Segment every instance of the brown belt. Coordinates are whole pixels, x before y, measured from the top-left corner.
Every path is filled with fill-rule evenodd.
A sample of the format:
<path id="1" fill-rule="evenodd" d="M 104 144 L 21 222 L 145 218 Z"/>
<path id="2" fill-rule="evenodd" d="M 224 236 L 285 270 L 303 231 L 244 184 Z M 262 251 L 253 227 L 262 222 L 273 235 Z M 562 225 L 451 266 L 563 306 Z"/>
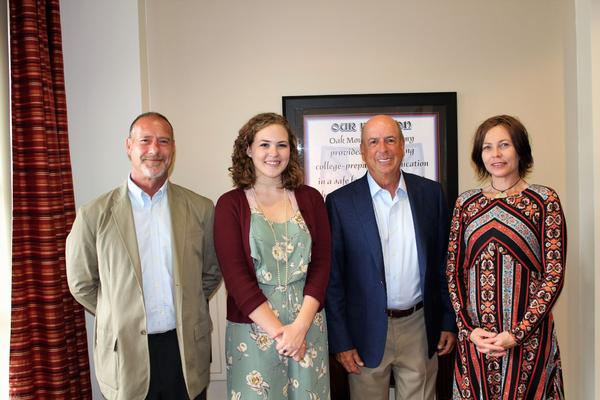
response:
<path id="1" fill-rule="evenodd" d="M 415 312 L 423 307 L 423 301 L 421 301 L 409 309 L 400 310 L 398 309 L 386 309 L 386 313 L 388 317 L 393 318 L 400 318 L 409 316 Z"/>

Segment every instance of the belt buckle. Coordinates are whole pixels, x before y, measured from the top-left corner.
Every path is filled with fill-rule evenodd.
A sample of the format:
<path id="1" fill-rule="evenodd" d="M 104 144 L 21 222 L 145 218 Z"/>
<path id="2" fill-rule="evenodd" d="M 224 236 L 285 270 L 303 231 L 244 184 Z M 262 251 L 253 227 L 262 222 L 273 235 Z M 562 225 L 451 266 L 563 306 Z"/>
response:
<path id="1" fill-rule="evenodd" d="M 421 308 L 423 303 L 421 301 L 411 307 L 410 308 L 401 310 L 402 309 L 386 309 L 386 313 L 388 317 L 393 318 L 400 318 L 407 317 L 411 315 Z"/>
<path id="2" fill-rule="evenodd" d="M 413 312 L 409 309 L 410 310 L 390 309 L 386 309 L 386 314 L 391 318 L 402 318 L 410 315 Z"/>

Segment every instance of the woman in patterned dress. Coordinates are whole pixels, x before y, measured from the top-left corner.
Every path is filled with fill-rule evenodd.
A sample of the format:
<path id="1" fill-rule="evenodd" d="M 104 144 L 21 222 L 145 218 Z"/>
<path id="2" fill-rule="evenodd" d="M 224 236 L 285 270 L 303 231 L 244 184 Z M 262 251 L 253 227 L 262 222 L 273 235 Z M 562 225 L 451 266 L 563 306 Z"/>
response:
<path id="1" fill-rule="evenodd" d="M 251 118 L 241 129 L 234 145 L 230 173 L 237 188 L 222 195 L 216 206 L 214 233 L 216 250 L 228 293 L 226 347 L 228 392 L 231 399 L 239 400 L 254 399 L 329 399 L 328 351 L 326 325 L 323 308 L 330 267 L 330 237 L 328 220 L 322 197 L 318 191 L 302 184 L 302 173 L 299 163 L 295 138 L 285 118 L 273 113 L 264 113 Z"/>
<path id="2" fill-rule="evenodd" d="M 475 135 L 472 156 L 480 178 L 491 178 L 488 186 L 462 193 L 457 200 L 453 215 L 449 243 L 447 274 L 451 299 L 456 315 L 459 330 L 453 399 L 564 399 L 561 363 L 551 310 L 563 286 L 566 255 L 566 226 L 559 198 L 555 191 L 545 186 L 528 184 L 524 179 L 533 164 L 527 131 L 520 121 L 511 116 L 501 115 L 490 118 L 481 124 Z"/>

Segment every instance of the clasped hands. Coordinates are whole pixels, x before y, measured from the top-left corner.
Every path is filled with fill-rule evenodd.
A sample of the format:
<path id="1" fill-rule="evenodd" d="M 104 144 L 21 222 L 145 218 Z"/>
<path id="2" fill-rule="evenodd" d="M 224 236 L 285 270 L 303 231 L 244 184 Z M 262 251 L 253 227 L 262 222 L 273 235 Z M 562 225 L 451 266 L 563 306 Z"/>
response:
<path id="1" fill-rule="evenodd" d="M 282 326 L 276 331 L 273 338 L 276 342 L 276 349 L 280 355 L 281 355 L 293 358 L 297 362 L 304 358 L 306 350 L 306 342 L 305 338 L 307 329 L 303 329 L 297 321 L 290 324 Z"/>
<path id="2" fill-rule="evenodd" d="M 475 328 L 471 333 L 469 338 L 479 352 L 483 354 L 486 354 L 492 357 L 501 357 L 505 355 L 509 349 L 516 347 L 517 343 L 512 335 L 507 330 L 500 333 L 496 333 L 485 330 L 481 328 Z"/>

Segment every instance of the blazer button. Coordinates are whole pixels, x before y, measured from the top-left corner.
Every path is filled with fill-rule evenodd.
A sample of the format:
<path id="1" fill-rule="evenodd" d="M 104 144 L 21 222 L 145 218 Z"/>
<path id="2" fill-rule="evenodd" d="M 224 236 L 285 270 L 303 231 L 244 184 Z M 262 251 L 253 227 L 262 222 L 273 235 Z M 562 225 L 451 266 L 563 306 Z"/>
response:
<path id="1" fill-rule="evenodd" d="M 146 335 L 147 334 L 146 330 L 141 330 L 140 334 L 141 332 L 141 335 Z"/>

